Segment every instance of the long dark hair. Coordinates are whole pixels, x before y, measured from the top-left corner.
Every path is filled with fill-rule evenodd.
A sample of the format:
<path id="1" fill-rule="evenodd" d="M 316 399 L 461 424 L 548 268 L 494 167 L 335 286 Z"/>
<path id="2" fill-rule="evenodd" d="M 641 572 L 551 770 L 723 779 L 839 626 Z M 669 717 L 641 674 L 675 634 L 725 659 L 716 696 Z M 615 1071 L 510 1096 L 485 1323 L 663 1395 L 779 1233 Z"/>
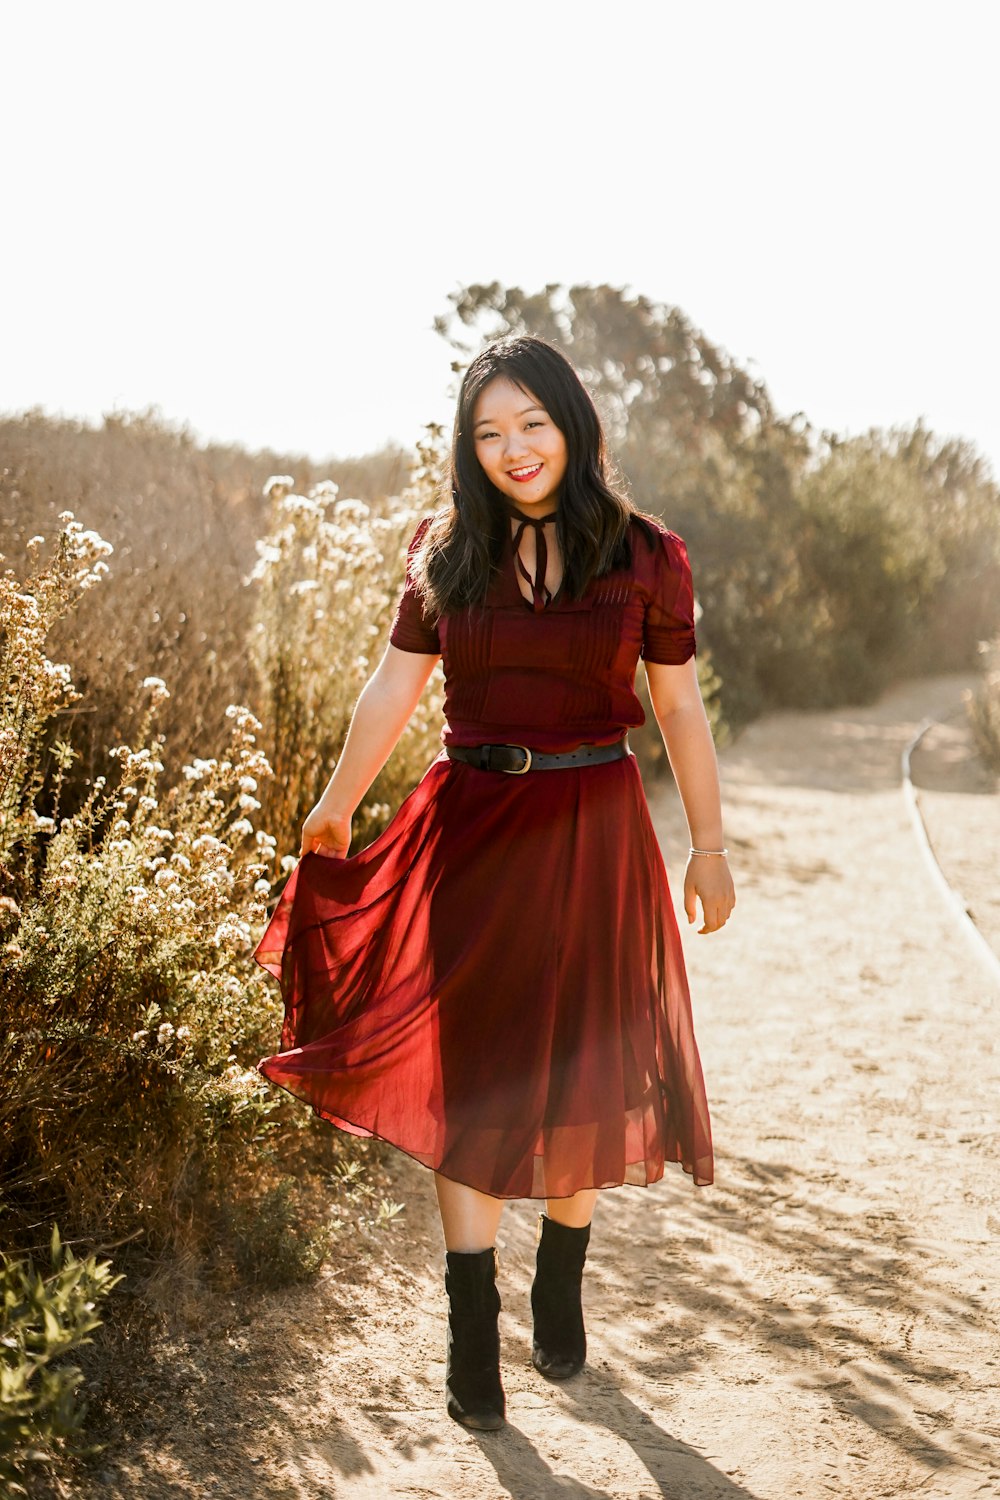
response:
<path id="1" fill-rule="evenodd" d="M 473 432 L 474 407 L 482 390 L 497 377 L 506 377 L 540 402 L 566 441 L 567 465 L 560 489 L 556 526 L 564 573 L 563 594 L 577 600 L 594 577 L 631 563 L 630 521 L 637 519 L 649 546 L 655 546 L 654 529 L 612 477 L 604 433 L 595 405 L 569 360 L 558 348 L 532 335 L 508 335 L 479 350 L 464 374 L 457 402 L 450 459 L 441 504 L 426 532 L 413 569 L 426 612 L 435 617 L 466 605 L 482 603 L 500 563 L 505 530 L 509 524 L 506 497 L 490 482 L 476 455 Z"/>

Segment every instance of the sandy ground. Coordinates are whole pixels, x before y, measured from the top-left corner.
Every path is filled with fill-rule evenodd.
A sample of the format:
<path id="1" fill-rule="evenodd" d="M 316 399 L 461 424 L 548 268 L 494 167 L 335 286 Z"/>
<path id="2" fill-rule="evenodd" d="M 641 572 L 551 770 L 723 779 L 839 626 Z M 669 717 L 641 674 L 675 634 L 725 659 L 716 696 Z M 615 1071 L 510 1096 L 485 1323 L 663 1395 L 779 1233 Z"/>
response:
<path id="1" fill-rule="evenodd" d="M 921 856 L 900 788 L 900 751 L 924 718 L 952 715 L 970 678 L 953 676 L 907 682 L 872 707 L 767 716 L 721 755 L 727 835 L 739 904 L 722 933 L 700 937 L 681 922 L 717 1144 L 717 1183 L 697 1190 L 676 1167 L 653 1189 L 614 1189 L 599 1202 L 584 1290 L 591 1353 L 588 1368 L 565 1386 L 548 1385 L 529 1366 L 529 1293 L 536 1205 L 509 1206 L 501 1229 L 502 1327 L 509 1424 L 502 1433 L 473 1435 L 447 1419 L 443 1404 L 445 1306 L 440 1238 L 429 1173 L 399 1157 L 395 1192 L 407 1205 L 396 1230 L 315 1282 L 236 1311 L 229 1335 L 166 1350 L 173 1387 L 142 1441 L 108 1455 L 96 1495 L 363 1499 L 394 1496 L 479 1500 L 567 1497 L 787 1500 L 792 1497 L 1000 1496 L 1000 1069 L 997 986 L 946 908 Z M 955 789 L 944 774 L 948 735 L 913 762 L 920 797 L 948 863 L 976 892 L 970 906 L 996 905 L 996 790 Z M 688 839 L 674 788 L 650 793 L 676 901 Z"/>

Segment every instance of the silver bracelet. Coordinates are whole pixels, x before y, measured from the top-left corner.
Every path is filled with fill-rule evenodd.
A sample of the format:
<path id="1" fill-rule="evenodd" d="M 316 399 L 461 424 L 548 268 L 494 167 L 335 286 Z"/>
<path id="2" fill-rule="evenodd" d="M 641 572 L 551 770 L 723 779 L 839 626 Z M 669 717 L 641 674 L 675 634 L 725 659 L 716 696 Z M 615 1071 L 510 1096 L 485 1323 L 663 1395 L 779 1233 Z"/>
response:
<path id="1" fill-rule="evenodd" d="M 724 848 L 717 850 L 709 850 L 697 849 L 692 846 L 688 852 L 693 855 L 720 855 L 724 856 L 728 855 L 728 849 Z"/>

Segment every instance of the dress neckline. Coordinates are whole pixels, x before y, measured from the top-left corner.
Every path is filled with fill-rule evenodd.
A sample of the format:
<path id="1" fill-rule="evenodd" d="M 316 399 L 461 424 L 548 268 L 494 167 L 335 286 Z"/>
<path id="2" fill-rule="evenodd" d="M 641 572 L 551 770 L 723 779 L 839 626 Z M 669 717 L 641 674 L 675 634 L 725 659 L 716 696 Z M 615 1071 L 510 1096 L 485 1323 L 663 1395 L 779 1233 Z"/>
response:
<path id="1" fill-rule="evenodd" d="M 534 614 L 544 613 L 558 602 L 563 594 L 565 583 L 565 566 L 559 586 L 552 594 L 544 582 L 548 561 L 545 526 L 556 521 L 557 515 L 555 511 L 539 516 L 527 516 L 505 499 L 504 506 L 506 514 L 517 523 L 515 533 L 511 533 L 510 528 L 505 528 L 510 547 L 512 581 L 523 606 Z M 536 538 L 536 562 L 534 579 L 529 572 L 519 555 L 519 545 L 524 532 L 529 526 L 534 530 Z M 525 598 L 518 579 L 519 572 L 532 586 L 532 599 Z"/>

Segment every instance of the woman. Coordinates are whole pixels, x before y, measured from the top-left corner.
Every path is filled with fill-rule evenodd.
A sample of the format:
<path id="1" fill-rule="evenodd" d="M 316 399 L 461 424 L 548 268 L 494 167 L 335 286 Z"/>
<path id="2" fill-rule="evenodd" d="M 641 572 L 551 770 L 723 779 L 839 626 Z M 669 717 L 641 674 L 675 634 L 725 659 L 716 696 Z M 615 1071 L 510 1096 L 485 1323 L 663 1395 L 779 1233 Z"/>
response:
<path id="1" fill-rule="evenodd" d="M 702 900 L 702 934 L 720 930 L 736 903 L 723 840 L 718 769 L 696 675 L 692 580 L 684 542 L 658 520 L 641 514 L 611 482 L 597 410 L 566 357 L 541 339 L 515 335 L 489 344 L 471 363 L 460 386 L 446 502 L 418 525 L 409 547 L 406 580 L 383 659 L 360 695 L 337 768 L 302 829 L 300 857 L 254 955 L 281 982 L 286 1011 L 279 1053 L 258 1063 L 260 1072 L 346 1131 L 387 1139 L 434 1171 L 446 1250 L 448 1413 L 471 1428 L 499 1428 L 506 1414 L 499 1362 L 496 1234 L 506 1197 L 544 1198 L 532 1292 L 534 1366 L 551 1379 L 569 1378 L 586 1360 L 581 1281 L 595 1201 L 602 1187 L 654 1183 L 673 1160 L 701 1186 L 713 1181 L 711 1133 L 680 941 L 664 868 L 626 729 L 645 720 L 633 686 L 640 654 L 693 841 L 684 876 L 684 909 L 691 923 Z M 445 674 L 445 746 L 379 839 L 349 859 L 352 815 L 396 744 L 440 656 Z"/>

